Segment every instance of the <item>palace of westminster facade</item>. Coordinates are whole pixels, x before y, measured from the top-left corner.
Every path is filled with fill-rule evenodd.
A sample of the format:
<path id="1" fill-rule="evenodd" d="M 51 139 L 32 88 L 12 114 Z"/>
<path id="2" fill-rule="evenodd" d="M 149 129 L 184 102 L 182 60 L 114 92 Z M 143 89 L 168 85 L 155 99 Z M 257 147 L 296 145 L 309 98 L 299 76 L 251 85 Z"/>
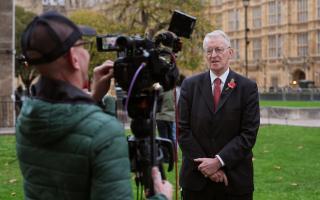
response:
<path id="1" fill-rule="evenodd" d="M 210 5 L 206 14 L 212 19 L 212 23 L 219 29 L 223 30 L 231 37 L 231 45 L 235 51 L 235 56 L 231 65 L 234 70 L 246 75 L 251 79 L 256 81 L 261 91 L 271 88 L 296 87 L 300 80 L 306 80 L 313 81 L 315 87 L 320 87 L 320 0 L 250 0 L 247 8 L 245 9 L 243 0 L 211 0 L 206 2 Z M 245 63 L 245 50 L 246 40 L 247 42 L 247 66 Z M 245 27 L 245 13 L 247 9 L 247 29 Z M 247 40 L 244 39 L 247 33 Z"/>
<path id="2" fill-rule="evenodd" d="M 271 88 L 296 87 L 299 80 L 306 80 L 313 81 L 315 87 L 320 87 L 320 0 L 250 0 L 247 9 L 245 9 L 243 0 L 202 0 L 203 3 L 207 4 L 205 14 L 212 23 L 212 27 L 223 30 L 231 37 L 231 46 L 235 51 L 235 55 L 231 63 L 231 68 L 236 71 L 256 81 L 261 91 L 267 90 Z M 20 5 L 28 10 L 39 14 L 45 10 L 52 9 L 58 10 L 66 14 L 80 8 L 85 8 L 98 10 L 103 8 L 103 4 L 113 0 L 12 0 L 16 5 Z M 7 74 L 0 73 L 0 86 L 1 84 L 2 76 L 7 78 Z M 247 32 L 247 50 L 245 50 L 246 43 L 245 36 Z M 247 20 L 245 20 L 245 10 L 247 10 Z M 245 55 L 247 51 L 247 62 L 245 62 Z M 245 29 L 245 21 L 247 21 L 247 29 Z"/>

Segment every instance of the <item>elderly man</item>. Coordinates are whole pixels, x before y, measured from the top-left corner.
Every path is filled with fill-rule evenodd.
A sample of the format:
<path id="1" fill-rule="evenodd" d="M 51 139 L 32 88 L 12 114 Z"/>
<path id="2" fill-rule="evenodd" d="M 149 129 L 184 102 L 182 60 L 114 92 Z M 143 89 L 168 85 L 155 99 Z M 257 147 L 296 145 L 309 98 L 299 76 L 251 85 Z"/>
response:
<path id="1" fill-rule="evenodd" d="M 32 96 L 24 102 L 16 127 L 17 147 L 17 154 L 24 181 L 24 195 L 26 200 L 36 199 L 47 200 L 98 200 L 133 199 L 131 187 L 130 165 L 128 157 L 128 149 L 123 128 L 116 118 L 103 112 L 97 104 L 109 89 L 111 79 L 113 75 L 113 62 L 107 61 L 100 66 L 95 68 L 92 97 L 83 91 L 88 85 L 88 69 L 90 57 L 87 48 L 91 43 L 81 36 L 94 33 L 92 29 L 84 27 L 80 28 L 67 18 L 55 12 L 48 12 L 34 18 L 24 31 L 21 42 L 23 53 L 28 63 L 34 65 L 41 75 L 37 83 L 32 90 Z M 154 186 L 156 195 L 150 199 L 171 199 L 172 189 L 170 184 L 162 181 L 158 171 L 154 168 L 153 173 Z"/>
<path id="2" fill-rule="evenodd" d="M 253 178 L 252 149 L 255 143 L 260 122 L 258 92 L 256 83 L 242 76 L 231 70 L 229 62 L 233 55 L 233 51 L 230 45 L 230 40 L 226 34 L 220 30 L 216 30 L 206 35 L 203 42 L 203 47 L 209 71 L 188 78 L 182 83 L 179 104 L 179 122 L 180 134 L 178 140 L 182 150 L 183 158 L 180 174 L 180 183 L 184 200 L 251 200 L 253 195 Z"/>

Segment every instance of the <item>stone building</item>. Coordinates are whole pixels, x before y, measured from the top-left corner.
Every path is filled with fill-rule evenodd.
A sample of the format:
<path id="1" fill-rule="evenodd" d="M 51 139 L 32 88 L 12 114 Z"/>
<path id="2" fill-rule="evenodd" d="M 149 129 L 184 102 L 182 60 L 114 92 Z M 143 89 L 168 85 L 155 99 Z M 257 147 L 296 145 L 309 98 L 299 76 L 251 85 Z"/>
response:
<path id="1" fill-rule="evenodd" d="M 291 87 L 297 87 L 297 83 L 301 80 L 308 80 L 313 81 L 316 87 L 320 87 L 320 0 L 250 0 L 247 9 L 245 9 L 243 0 L 211 0 L 206 2 L 210 5 L 206 13 L 212 19 L 212 24 L 216 27 L 225 31 L 231 38 L 232 45 L 236 53 L 232 63 L 232 68 L 241 73 L 256 81 L 260 89 Z M 248 41 L 247 45 L 248 65 L 245 65 L 245 10 L 247 10 L 247 30 Z"/>
<path id="2" fill-rule="evenodd" d="M 71 12 L 72 12 L 78 9 L 90 9 L 99 10 L 103 9 L 103 5 L 111 0 L 16 0 L 16 5 L 18 5 L 24 8 L 28 11 L 30 11 L 34 13 L 39 14 L 45 11 L 51 10 L 55 10 L 67 15 Z"/>
<path id="3" fill-rule="evenodd" d="M 12 98 L 14 91 L 13 85 L 14 69 L 13 65 L 14 61 L 14 20 L 13 15 L 14 11 L 13 0 L 9 0 L 5 1 L 1 1 L 0 6 L 0 17 L 1 19 L 0 28 L 0 86 L 0 102 L 0 127 L 11 127 L 14 123 L 14 106 Z"/>
<path id="4" fill-rule="evenodd" d="M 44 0 L 15 0 L 15 4 L 20 6 L 24 8 L 25 10 L 38 14 L 42 12 L 43 11 L 43 7 L 42 2 Z"/>

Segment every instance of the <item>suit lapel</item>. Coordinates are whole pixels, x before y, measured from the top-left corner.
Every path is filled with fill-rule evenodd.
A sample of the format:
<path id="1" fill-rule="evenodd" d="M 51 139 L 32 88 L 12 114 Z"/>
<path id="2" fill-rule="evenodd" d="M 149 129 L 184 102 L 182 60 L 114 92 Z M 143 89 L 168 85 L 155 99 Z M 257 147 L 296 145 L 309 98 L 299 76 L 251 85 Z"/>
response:
<path id="1" fill-rule="evenodd" d="M 228 83 L 230 83 L 231 79 L 234 79 L 235 83 L 236 81 L 234 72 L 230 70 L 229 74 L 227 78 L 222 91 L 221 94 L 218 106 L 216 112 L 219 111 L 229 97 L 232 92 L 234 89 L 235 88 L 230 88 L 228 87 Z"/>
<path id="2" fill-rule="evenodd" d="M 212 89 L 211 84 L 210 75 L 209 70 L 208 72 L 203 74 L 203 78 L 202 76 L 199 86 L 198 84 L 198 87 L 201 92 L 202 96 L 203 96 L 208 107 L 208 108 L 213 115 L 214 113 L 214 105 Z"/>

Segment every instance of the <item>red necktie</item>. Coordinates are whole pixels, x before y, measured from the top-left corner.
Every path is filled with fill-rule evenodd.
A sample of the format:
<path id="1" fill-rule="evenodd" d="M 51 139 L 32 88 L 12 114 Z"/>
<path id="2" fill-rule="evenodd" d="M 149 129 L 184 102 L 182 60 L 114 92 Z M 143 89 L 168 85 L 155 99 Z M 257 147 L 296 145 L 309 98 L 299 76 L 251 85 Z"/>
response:
<path id="1" fill-rule="evenodd" d="M 218 106 L 219 101 L 221 93 L 221 89 L 220 84 L 221 86 L 221 82 L 220 78 L 216 78 L 214 81 L 214 110 L 215 112 Z"/>

